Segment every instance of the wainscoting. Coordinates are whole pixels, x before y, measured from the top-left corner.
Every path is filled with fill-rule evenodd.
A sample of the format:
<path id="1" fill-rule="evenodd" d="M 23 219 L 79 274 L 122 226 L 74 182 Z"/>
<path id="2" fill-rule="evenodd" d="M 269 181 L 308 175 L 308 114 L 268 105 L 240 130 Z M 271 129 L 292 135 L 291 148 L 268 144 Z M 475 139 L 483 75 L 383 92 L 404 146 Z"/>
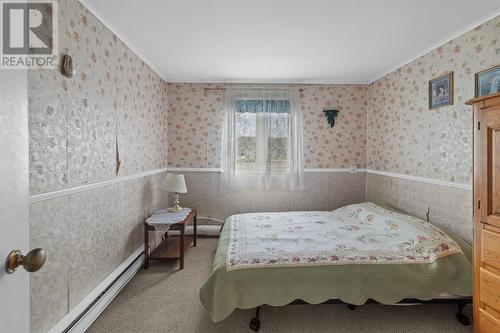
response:
<path id="1" fill-rule="evenodd" d="M 387 205 L 400 210 L 411 215 L 427 220 L 427 215 L 430 222 L 447 229 L 458 235 L 469 243 L 472 243 L 472 193 L 470 189 L 453 187 L 449 185 L 439 185 L 439 182 L 433 183 L 426 182 L 368 173 L 366 176 L 366 200 L 381 204 Z"/>
<path id="2" fill-rule="evenodd" d="M 305 173 L 304 179 L 305 189 L 294 191 L 257 191 L 224 193 L 220 188 L 221 174 L 217 172 L 201 172 L 184 172 L 188 189 L 188 193 L 180 195 L 181 205 L 189 207 L 197 207 L 200 216 L 206 216 L 220 220 L 223 220 L 230 215 L 251 212 L 269 212 L 273 211 L 330 210 L 353 203 L 363 202 L 365 197 L 365 173 L 350 174 L 349 172 L 323 172 Z"/>
<path id="3" fill-rule="evenodd" d="M 126 177 L 84 186 L 32 196 L 31 213 L 31 247 L 44 247 L 50 256 L 40 272 L 31 275 L 31 318 L 32 332 L 45 332 L 54 327 L 62 327 L 103 281 L 119 267 L 142 245 L 143 237 L 142 223 L 152 212 L 167 206 L 167 193 L 158 188 L 166 172 L 163 168 L 155 174 L 135 177 Z M 220 187 L 221 177 L 220 170 L 168 168 L 169 171 L 184 172 L 189 193 L 181 194 L 181 205 L 189 207 L 197 207 L 200 216 L 221 220 L 233 214 L 262 211 L 313 210 L 332 210 L 345 205 L 366 201 L 387 205 L 424 219 L 450 230 L 470 242 L 472 237 L 471 220 L 471 192 L 467 185 L 415 177 L 408 179 L 403 175 L 382 175 L 373 170 L 360 170 L 352 175 L 348 169 L 314 170 L 305 173 L 305 189 L 298 191 L 272 191 L 224 193 Z M 151 234 L 153 246 L 159 241 L 160 235 Z"/>
<path id="4" fill-rule="evenodd" d="M 51 328 L 77 305 L 112 272 L 143 244 L 143 223 L 145 218 L 155 211 L 167 206 L 167 193 L 158 188 L 166 172 L 160 173 L 126 181 L 78 192 L 72 194 L 39 201 L 32 203 L 30 212 L 31 248 L 42 247 L 47 251 L 47 262 L 41 270 L 31 275 L 31 332 L 46 332 Z M 160 240 L 159 235 L 151 234 L 153 246 Z"/>
<path id="5" fill-rule="evenodd" d="M 271 191 L 223 193 L 220 186 L 221 179 L 219 169 L 168 168 L 169 170 L 184 173 L 189 192 L 181 195 L 181 202 L 184 206 L 197 207 L 200 216 L 223 220 L 228 216 L 239 213 L 263 211 L 312 210 L 332 210 L 348 204 L 369 201 L 393 207 L 411 215 L 427 220 L 427 213 L 430 222 L 448 229 L 471 244 L 472 238 L 472 229 L 471 220 L 472 216 L 471 185 L 437 180 L 428 178 L 407 176 L 408 175 L 360 169 L 354 174 L 350 174 L 348 169 L 310 169 L 305 174 L 305 189 L 298 191 Z"/>

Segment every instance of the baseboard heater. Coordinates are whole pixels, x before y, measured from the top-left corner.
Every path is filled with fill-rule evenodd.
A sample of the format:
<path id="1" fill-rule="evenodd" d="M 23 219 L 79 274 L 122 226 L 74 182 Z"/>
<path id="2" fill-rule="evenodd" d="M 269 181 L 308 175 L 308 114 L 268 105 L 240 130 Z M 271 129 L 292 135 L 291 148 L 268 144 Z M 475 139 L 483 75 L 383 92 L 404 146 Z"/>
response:
<path id="1" fill-rule="evenodd" d="M 221 227 L 223 226 L 219 225 L 198 225 L 197 228 L 197 236 L 217 237 L 220 236 Z M 193 233 L 193 227 L 191 226 L 187 226 L 185 232 L 186 235 L 192 235 Z M 168 234 L 174 236 L 179 236 L 180 232 L 177 230 L 170 230 L 169 229 Z"/>
<path id="2" fill-rule="evenodd" d="M 144 261 L 144 251 L 142 247 L 138 249 L 121 264 L 110 274 L 88 295 L 52 328 L 48 333 L 84 333 L 88 328 L 98 317 L 116 296 L 127 284 L 135 275 L 142 266 Z"/>

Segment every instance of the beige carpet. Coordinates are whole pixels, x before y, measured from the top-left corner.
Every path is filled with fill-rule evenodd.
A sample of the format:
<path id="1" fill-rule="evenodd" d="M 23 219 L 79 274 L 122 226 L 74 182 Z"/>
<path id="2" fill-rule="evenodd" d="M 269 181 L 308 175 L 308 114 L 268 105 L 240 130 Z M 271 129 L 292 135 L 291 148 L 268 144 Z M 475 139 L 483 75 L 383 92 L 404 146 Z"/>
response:
<path id="1" fill-rule="evenodd" d="M 215 324 L 208 319 L 198 297 L 198 290 L 209 272 L 217 244 L 217 239 L 200 239 L 198 247 L 189 249 L 184 270 L 178 271 L 178 265 L 173 263 L 163 264 L 151 264 L 149 270 L 141 270 L 130 282 L 88 330 L 88 332 L 143 332 L 147 333 L 160 332 L 253 332 L 248 327 L 249 321 L 254 314 L 253 310 L 237 310 L 222 322 Z M 455 320 L 456 305 L 383 306 L 377 305 L 365 305 L 353 311 L 348 310 L 345 305 L 295 305 L 277 308 L 265 306 L 261 312 L 262 325 L 260 332 L 332 332 L 339 333 L 354 332 L 358 333 L 373 332 L 382 332 L 386 333 L 399 332 L 439 333 L 448 332 L 471 332 L 471 328 L 463 326 Z"/>

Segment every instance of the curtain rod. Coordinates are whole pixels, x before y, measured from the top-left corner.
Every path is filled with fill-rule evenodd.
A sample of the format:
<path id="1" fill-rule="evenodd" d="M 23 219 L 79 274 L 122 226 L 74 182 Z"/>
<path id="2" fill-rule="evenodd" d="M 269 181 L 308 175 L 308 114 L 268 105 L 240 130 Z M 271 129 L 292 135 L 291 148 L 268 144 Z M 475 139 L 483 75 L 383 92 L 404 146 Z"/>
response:
<path id="1" fill-rule="evenodd" d="M 220 87 L 216 87 L 212 88 L 208 87 L 206 87 L 205 86 L 204 91 L 226 91 L 227 89 L 228 88 Z M 267 88 L 248 88 L 246 89 L 253 90 L 264 90 Z M 305 89 L 301 88 L 300 87 L 299 92 L 303 92 L 304 90 Z"/>

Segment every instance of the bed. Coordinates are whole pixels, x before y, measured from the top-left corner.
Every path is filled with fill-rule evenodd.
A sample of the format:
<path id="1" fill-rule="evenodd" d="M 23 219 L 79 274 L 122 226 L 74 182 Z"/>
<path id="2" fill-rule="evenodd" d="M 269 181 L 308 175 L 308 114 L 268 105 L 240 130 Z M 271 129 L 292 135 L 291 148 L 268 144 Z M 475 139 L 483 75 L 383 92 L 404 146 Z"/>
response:
<path id="1" fill-rule="evenodd" d="M 355 306 L 373 302 L 392 304 L 400 302 L 456 301 L 460 308 L 471 298 L 471 247 L 463 241 L 427 222 L 368 202 L 346 206 L 332 211 L 321 211 L 241 214 L 228 217 L 223 227 L 210 275 L 200 289 L 200 299 L 214 323 L 223 320 L 235 309 L 257 309 L 257 316 L 251 321 L 251 328 L 258 332 L 260 324 L 258 317 L 260 305 L 281 306 L 296 303 L 318 304 L 323 303 L 347 303 L 351 309 Z"/>

